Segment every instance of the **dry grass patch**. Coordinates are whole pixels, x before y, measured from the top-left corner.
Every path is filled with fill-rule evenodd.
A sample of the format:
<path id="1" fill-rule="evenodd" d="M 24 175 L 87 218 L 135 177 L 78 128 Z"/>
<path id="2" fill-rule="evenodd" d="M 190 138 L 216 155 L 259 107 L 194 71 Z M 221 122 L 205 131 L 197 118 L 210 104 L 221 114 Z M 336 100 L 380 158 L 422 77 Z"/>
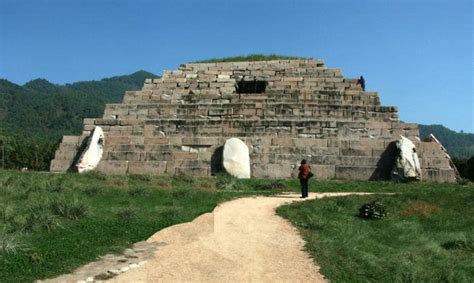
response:
<path id="1" fill-rule="evenodd" d="M 407 206 L 400 213 L 400 215 L 405 217 L 416 216 L 426 216 L 439 213 L 441 209 L 437 206 L 432 204 L 425 201 L 415 200 L 417 201 L 410 201 Z"/>

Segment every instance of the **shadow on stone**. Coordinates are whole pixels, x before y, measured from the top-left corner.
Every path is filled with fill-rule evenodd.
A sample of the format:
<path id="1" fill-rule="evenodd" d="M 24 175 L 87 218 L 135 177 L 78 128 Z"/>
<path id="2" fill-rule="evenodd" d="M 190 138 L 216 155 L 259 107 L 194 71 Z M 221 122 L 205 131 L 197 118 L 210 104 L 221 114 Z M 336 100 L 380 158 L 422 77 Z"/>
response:
<path id="1" fill-rule="evenodd" d="M 88 146 L 92 137 L 92 133 L 91 135 L 83 139 L 83 140 L 78 148 L 73 160 L 70 166 L 67 171 L 73 173 L 71 172 L 77 173 L 78 171 L 77 167 L 76 166 L 80 160 L 82 156 L 82 155 Z"/>
<path id="2" fill-rule="evenodd" d="M 394 141 L 387 146 L 385 150 L 380 156 L 380 158 L 376 165 L 376 169 L 373 173 L 369 180 L 391 180 L 391 172 L 395 163 L 396 156 L 397 150 L 396 142 Z"/>
<path id="3" fill-rule="evenodd" d="M 223 165 L 223 151 L 224 147 L 223 146 L 219 146 L 214 152 L 211 157 L 211 175 L 213 176 L 217 175 L 221 173 L 225 173 L 226 172 Z"/>

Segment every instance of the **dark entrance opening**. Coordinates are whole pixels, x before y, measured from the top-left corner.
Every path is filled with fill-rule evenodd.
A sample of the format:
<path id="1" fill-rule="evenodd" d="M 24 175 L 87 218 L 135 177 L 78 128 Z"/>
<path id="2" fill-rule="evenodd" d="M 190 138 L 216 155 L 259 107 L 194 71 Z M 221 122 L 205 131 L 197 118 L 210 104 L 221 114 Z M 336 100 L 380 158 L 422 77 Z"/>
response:
<path id="1" fill-rule="evenodd" d="M 236 89 L 238 94 L 245 93 L 261 93 L 265 92 L 267 84 L 267 81 L 255 80 L 248 81 L 240 80 L 237 84 L 237 89 Z"/>
<path id="2" fill-rule="evenodd" d="M 223 165 L 223 151 L 224 147 L 223 146 L 219 146 L 214 152 L 211 157 L 211 175 L 214 176 L 221 173 L 225 172 L 225 169 Z"/>

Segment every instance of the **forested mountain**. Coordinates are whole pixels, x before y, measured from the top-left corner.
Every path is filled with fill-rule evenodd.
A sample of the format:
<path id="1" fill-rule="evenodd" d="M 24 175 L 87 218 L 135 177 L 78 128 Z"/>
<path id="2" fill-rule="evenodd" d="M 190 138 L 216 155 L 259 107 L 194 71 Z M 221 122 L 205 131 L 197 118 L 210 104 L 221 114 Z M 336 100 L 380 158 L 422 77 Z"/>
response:
<path id="1" fill-rule="evenodd" d="M 145 78 L 153 78 L 158 76 L 142 70 L 129 75 L 112 77 L 96 81 L 86 81 L 63 85 L 53 84 L 44 79 L 37 79 L 20 86 L 0 78 L 0 146 L 5 145 L 5 159 L 6 167 L 14 168 L 21 167 L 29 167 L 35 169 L 48 170 L 50 160 L 54 154 L 54 148 L 64 134 L 79 134 L 82 129 L 83 118 L 101 117 L 106 103 L 120 102 L 125 91 L 141 89 Z"/>
<path id="2" fill-rule="evenodd" d="M 144 71 L 139 71 L 130 75 L 112 77 L 96 81 L 86 81 L 63 85 L 53 84 L 44 79 L 37 79 L 29 82 L 22 86 L 0 79 L 0 146 L 4 145 L 6 166 L 10 168 L 27 167 L 39 170 L 47 170 L 55 149 L 62 136 L 66 134 L 79 134 L 82 129 L 83 118 L 101 117 L 106 103 L 121 102 L 125 90 L 132 90 L 141 89 L 145 78 L 153 78 L 158 76 Z M 466 159 L 474 155 L 474 134 L 458 133 L 440 125 L 420 125 L 420 133 L 422 138 L 432 133 L 437 137 L 454 157 Z"/>
<path id="3" fill-rule="evenodd" d="M 445 147 L 449 152 L 452 157 L 459 158 L 464 158 L 474 156 L 474 133 L 459 133 L 451 130 L 441 125 L 419 125 L 420 131 L 420 137 L 423 139 L 431 134 L 433 134 Z"/>
<path id="4" fill-rule="evenodd" d="M 57 138 L 65 134 L 77 133 L 81 130 L 83 117 L 98 117 L 102 115 L 105 103 L 120 102 L 126 90 L 135 90 L 141 88 L 145 78 L 157 77 L 156 75 L 144 71 L 140 71 L 130 75 L 113 77 L 97 81 L 86 81 L 63 85 L 53 84 L 43 79 L 37 79 L 29 82 L 22 86 L 17 85 L 5 80 L 0 80 L 0 125 L 9 132 L 31 135 L 46 135 Z"/>

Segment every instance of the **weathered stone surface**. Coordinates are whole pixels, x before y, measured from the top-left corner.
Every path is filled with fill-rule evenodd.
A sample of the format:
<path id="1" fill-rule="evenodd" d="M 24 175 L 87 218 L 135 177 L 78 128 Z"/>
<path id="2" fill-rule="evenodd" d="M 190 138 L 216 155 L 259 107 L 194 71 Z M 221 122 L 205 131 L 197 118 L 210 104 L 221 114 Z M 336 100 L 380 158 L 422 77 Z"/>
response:
<path id="1" fill-rule="evenodd" d="M 247 146 L 244 142 L 237 138 L 232 138 L 227 140 L 224 146 L 223 157 L 223 165 L 226 171 L 231 175 L 238 178 L 250 178 L 250 165 L 249 150 Z"/>
<path id="2" fill-rule="evenodd" d="M 86 147 L 77 165 L 76 166 L 79 173 L 90 171 L 95 169 L 99 163 L 102 158 L 103 153 L 104 141 L 104 134 L 101 127 L 97 126 L 94 129 Z"/>
<path id="3" fill-rule="evenodd" d="M 422 176 L 421 168 L 417 153 L 415 146 L 412 141 L 403 136 L 399 136 L 401 137 L 396 141 L 397 151 L 396 162 L 392 174 L 393 178 L 400 180 L 420 180 Z"/>
<path id="4" fill-rule="evenodd" d="M 65 136 L 51 164 L 51 171 L 66 171 L 77 155 L 77 151 L 84 137 L 89 135 L 95 125 L 102 127 L 107 142 L 104 147 L 105 154 L 98 170 L 107 173 L 212 175 L 215 171 L 216 150 L 230 138 L 238 138 L 250 146 L 251 176 L 276 178 L 291 177 L 293 170 L 291 166 L 306 157 L 314 168 L 320 171 L 319 178 L 360 179 L 388 179 L 395 160 L 393 144 L 401 134 L 415 142 L 425 180 L 436 181 L 451 180 L 449 172 L 456 172 L 440 143 L 415 141 L 419 133 L 417 124 L 406 124 L 399 121 L 397 107 L 381 105 L 378 93 L 363 91 L 357 79 L 343 78 L 341 69 L 328 69 L 321 60 L 275 60 L 257 62 L 237 62 L 184 64 L 178 70 L 165 72 L 162 78 L 147 79 L 142 90 L 126 91 L 122 103 L 107 104 L 102 118 L 84 119 L 83 136 Z M 266 86 L 262 93 L 237 93 L 236 84 L 241 80 L 245 82 L 266 81 Z"/>

